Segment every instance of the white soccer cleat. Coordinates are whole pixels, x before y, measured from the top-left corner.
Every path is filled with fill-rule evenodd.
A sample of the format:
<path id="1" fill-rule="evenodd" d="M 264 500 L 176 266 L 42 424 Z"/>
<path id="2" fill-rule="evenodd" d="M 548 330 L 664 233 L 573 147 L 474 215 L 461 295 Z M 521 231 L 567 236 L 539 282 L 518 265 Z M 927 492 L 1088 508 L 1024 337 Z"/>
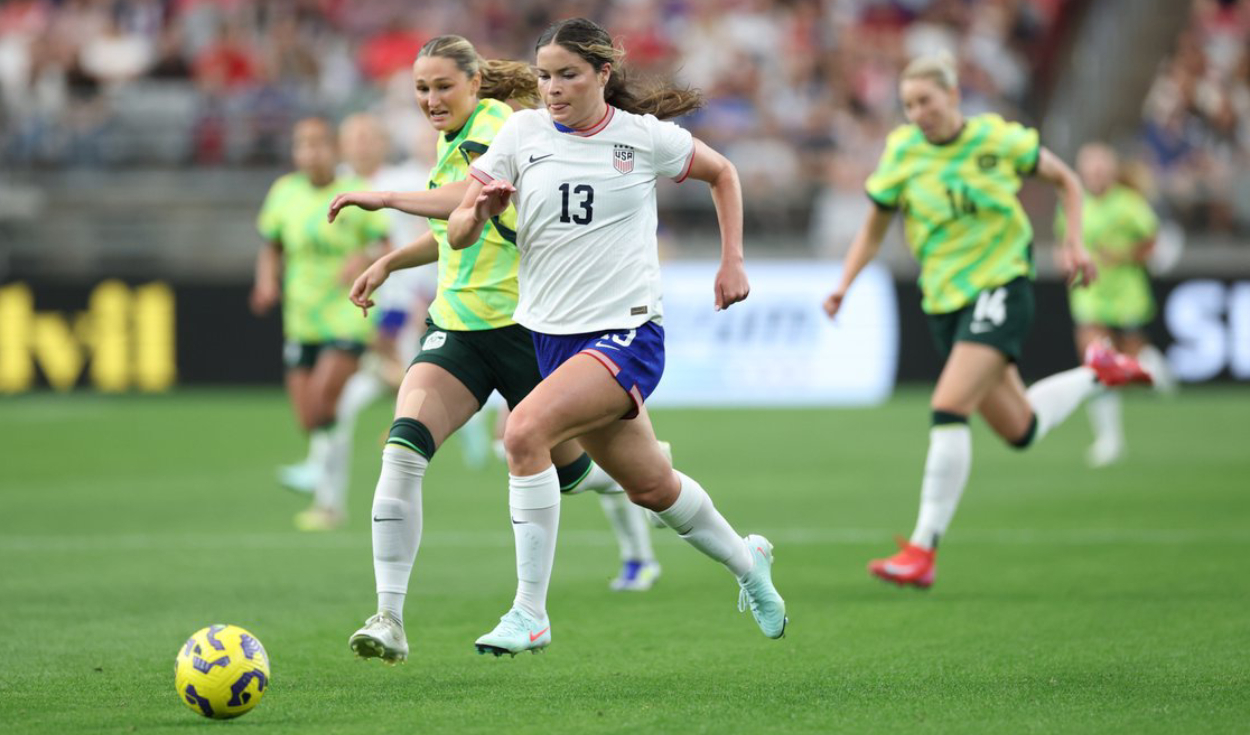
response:
<path id="1" fill-rule="evenodd" d="M 277 471 L 277 478 L 280 484 L 291 491 L 302 494 L 313 494 L 320 478 L 320 473 L 315 465 L 306 462 L 297 464 L 280 466 Z"/>
<path id="2" fill-rule="evenodd" d="M 538 620 L 518 607 L 514 607 L 500 619 L 500 623 L 491 632 L 480 637 L 475 644 L 478 654 L 492 654 L 498 657 L 506 653 L 513 656 L 527 650 L 537 653 L 551 643 L 551 627 L 548 619 Z"/>
<path id="3" fill-rule="evenodd" d="M 381 612 L 369 618 L 363 627 L 356 631 L 349 639 L 349 647 L 361 659 L 378 658 L 390 665 L 405 662 L 410 652 L 402 624 L 389 613 Z"/>
<path id="4" fill-rule="evenodd" d="M 749 608 L 761 630 L 767 637 L 774 639 L 782 637 L 788 622 L 784 601 L 775 588 L 771 579 L 771 569 L 773 561 L 772 544 L 764 537 L 757 535 L 748 535 L 743 540 L 753 558 L 753 567 L 739 579 L 741 589 L 739 599 L 739 612 L 744 611 Z"/>
<path id="5" fill-rule="evenodd" d="M 628 560 L 623 563 L 622 568 L 618 576 L 610 582 L 610 589 L 617 591 L 645 591 L 650 589 L 660 577 L 661 568 L 658 562 L 652 561 L 645 562 L 636 560 Z"/>
<path id="6" fill-rule="evenodd" d="M 1088 465 L 1092 468 L 1103 468 L 1119 462 L 1123 458 L 1124 452 L 1123 443 L 1115 440 L 1097 440 L 1089 447 L 1086 458 Z"/>

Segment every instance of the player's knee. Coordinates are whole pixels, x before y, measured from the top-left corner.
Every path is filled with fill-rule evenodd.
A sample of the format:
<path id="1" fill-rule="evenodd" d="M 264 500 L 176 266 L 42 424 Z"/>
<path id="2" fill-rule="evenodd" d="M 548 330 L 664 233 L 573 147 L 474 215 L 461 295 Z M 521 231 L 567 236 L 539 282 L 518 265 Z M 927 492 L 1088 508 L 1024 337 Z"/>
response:
<path id="1" fill-rule="evenodd" d="M 649 472 L 630 479 L 628 484 L 622 484 L 631 502 L 641 507 L 658 512 L 671 506 L 679 491 L 680 485 L 675 473 L 670 470 L 666 472 Z"/>
<path id="2" fill-rule="evenodd" d="M 400 417 L 394 421 L 387 437 L 386 444 L 401 447 L 415 452 L 428 460 L 431 459 L 437 448 L 431 432 L 422 422 L 406 417 Z"/>
<path id="3" fill-rule="evenodd" d="M 515 411 L 508 417 L 503 438 L 505 450 L 509 458 L 525 458 L 550 452 L 552 445 L 548 438 L 548 433 L 540 420 L 533 418 L 529 412 Z"/>

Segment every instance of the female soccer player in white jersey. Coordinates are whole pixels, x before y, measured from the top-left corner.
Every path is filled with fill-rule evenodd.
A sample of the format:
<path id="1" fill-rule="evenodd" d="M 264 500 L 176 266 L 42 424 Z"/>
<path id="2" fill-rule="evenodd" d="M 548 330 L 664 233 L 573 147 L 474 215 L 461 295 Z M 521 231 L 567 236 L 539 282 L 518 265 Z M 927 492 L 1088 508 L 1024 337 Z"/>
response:
<path id="1" fill-rule="evenodd" d="M 1081 186 L 1073 170 L 1040 144 L 1037 131 L 992 115 L 962 116 L 953 58 L 941 56 L 917 59 L 903 73 L 899 91 L 910 123 L 891 132 L 877 170 L 866 182 L 867 193 L 875 205 L 847 255 L 840 284 L 823 305 L 831 318 L 837 314 L 855 277 L 876 254 L 896 208 L 902 210 L 909 242 L 921 264 L 922 307 L 945 363 L 931 400 L 932 426 L 922 486 L 919 517 L 910 541 L 894 556 L 869 562 L 869 573 L 889 582 L 926 588 L 934 582 L 937 544 L 947 531 L 972 467 L 968 416 L 978 412 L 1002 439 L 1021 450 L 1040 439 L 1103 386 L 1149 379 L 1134 360 L 1100 347 L 1087 354 L 1086 364 L 1048 377 L 1026 390 L 1016 365 L 1033 318 L 1031 225 L 1016 197 L 1023 176 L 1035 174 L 1058 189 L 1070 226 L 1060 253 L 1070 282 L 1087 285 L 1096 271 L 1081 241 Z"/>
<path id="2" fill-rule="evenodd" d="M 471 162 L 488 149 L 513 110 L 503 100 L 537 103 L 537 84 L 527 64 L 481 59 L 472 45 L 462 37 L 450 35 L 433 38 L 420 50 L 413 72 L 418 104 L 440 134 L 437 163 L 430 173 L 428 190 L 417 192 L 353 192 L 337 197 L 329 209 L 331 221 L 362 209 L 394 208 L 430 217 L 430 232 L 414 243 L 380 259 L 354 283 L 351 299 L 364 309 L 374 306 L 372 295 L 392 271 L 438 260 L 439 290 L 431 306 L 421 350 L 409 368 L 401 386 L 375 492 L 372 519 L 374 564 L 379 610 L 348 641 L 359 656 L 393 662 L 406 659 L 409 649 L 403 626 L 403 606 L 422 531 L 422 498 L 424 475 L 437 449 L 498 391 L 510 405 L 517 405 L 541 380 L 533 341 L 527 329 L 515 323 L 518 258 L 514 244 L 515 209 L 499 213 L 467 248 L 453 251 L 447 245 L 445 220 L 465 190 Z M 621 488 L 572 441 L 550 448 L 560 479 L 560 492 L 598 491 L 625 555 L 650 564 L 651 576 L 630 578 L 634 590 L 653 581 L 659 570 L 652 554 L 648 527 L 640 510 L 623 501 Z M 451 202 L 448 190 L 458 193 Z"/>
<path id="3" fill-rule="evenodd" d="M 741 583 L 740 608 L 749 605 L 764 634 L 775 639 L 785 632 L 785 605 L 771 582 L 772 546 L 761 536 L 739 537 L 696 481 L 674 470 L 657 443 L 643 402 L 661 378 L 664 352 L 656 229 L 656 179 L 693 177 L 710 183 L 722 234 L 722 263 L 714 284 L 716 309 L 727 308 L 749 294 L 741 245 L 741 191 L 735 169 L 726 159 L 673 123 L 659 121 L 691 111 L 703 102 L 697 93 L 666 87 L 642 94 L 626 77 L 607 31 L 581 18 L 557 22 L 544 32 L 536 45 L 536 66 L 545 109 L 516 112 L 505 124 L 489 150 L 475 162 L 467 194 L 449 221 L 448 237 L 454 248 L 473 244 L 489 221 L 517 200 L 520 295 L 514 318 L 532 331 L 544 380 L 513 410 L 505 431 L 518 580 L 515 602 L 494 630 L 477 640 L 478 652 L 499 654 L 541 649 L 552 641 L 546 606 L 559 518 L 559 482 L 549 454 L 560 442 L 577 437 L 594 459 L 620 483 L 635 503 L 655 512 L 686 541 L 727 567 Z"/>

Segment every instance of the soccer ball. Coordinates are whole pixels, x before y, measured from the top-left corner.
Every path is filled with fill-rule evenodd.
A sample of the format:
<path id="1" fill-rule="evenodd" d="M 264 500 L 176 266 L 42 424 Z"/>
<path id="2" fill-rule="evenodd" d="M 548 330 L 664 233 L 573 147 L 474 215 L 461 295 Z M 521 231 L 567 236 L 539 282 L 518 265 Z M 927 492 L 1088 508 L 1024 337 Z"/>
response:
<path id="1" fill-rule="evenodd" d="M 193 634 L 178 652 L 175 665 L 175 687 L 178 695 L 190 709 L 206 717 L 217 719 L 233 718 L 245 714 L 258 704 L 269 683 L 270 673 L 268 657 L 258 638 L 238 626 L 216 624 L 200 630 Z"/>

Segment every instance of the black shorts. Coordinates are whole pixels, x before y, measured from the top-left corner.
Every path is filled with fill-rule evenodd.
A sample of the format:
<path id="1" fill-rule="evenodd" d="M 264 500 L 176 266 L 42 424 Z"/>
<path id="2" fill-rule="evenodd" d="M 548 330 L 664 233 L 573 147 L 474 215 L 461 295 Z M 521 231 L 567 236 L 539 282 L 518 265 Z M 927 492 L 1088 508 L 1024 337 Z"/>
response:
<path id="1" fill-rule="evenodd" d="M 974 342 L 988 345 L 999 350 L 1012 362 L 1018 362 L 1034 316 L 1034 298 L 1032 285 L 1027 277 L 1021 276 L 1003 285 L 982 290 L 971 304 L 950 313 L 928 315 L 928 323 L 936 346 L 943 359 L 947 358 L 956 342 Z"/>
<path id="2" fill-rule="evenodd" d="M 450 373 L 472 393 L 481 405 L 485 404 L 493 391 L 499 391 L 509 407 L 513 408 L 525 398 L 541 380 L 533 340 L 529 330 L 518 324 L 493 329 L 470 331 L 443 330 L 427 318 L 427 331 L 422 337 L 420 351 L 411 364 L 426 363 L 437 365 Z"/>
<path id="3" fill-rule="evenodd" d="M 315 343 L 292 341 L 287 341 L 284 345 L 284 364 L 288 370 L 301 369 L 312 369 L 323 350 L 334 350 L 347 352 L 358 358 L 365 352 L 366 347 L 364 343 L 347 340 L 331 340 L 331 341 Z"/>

